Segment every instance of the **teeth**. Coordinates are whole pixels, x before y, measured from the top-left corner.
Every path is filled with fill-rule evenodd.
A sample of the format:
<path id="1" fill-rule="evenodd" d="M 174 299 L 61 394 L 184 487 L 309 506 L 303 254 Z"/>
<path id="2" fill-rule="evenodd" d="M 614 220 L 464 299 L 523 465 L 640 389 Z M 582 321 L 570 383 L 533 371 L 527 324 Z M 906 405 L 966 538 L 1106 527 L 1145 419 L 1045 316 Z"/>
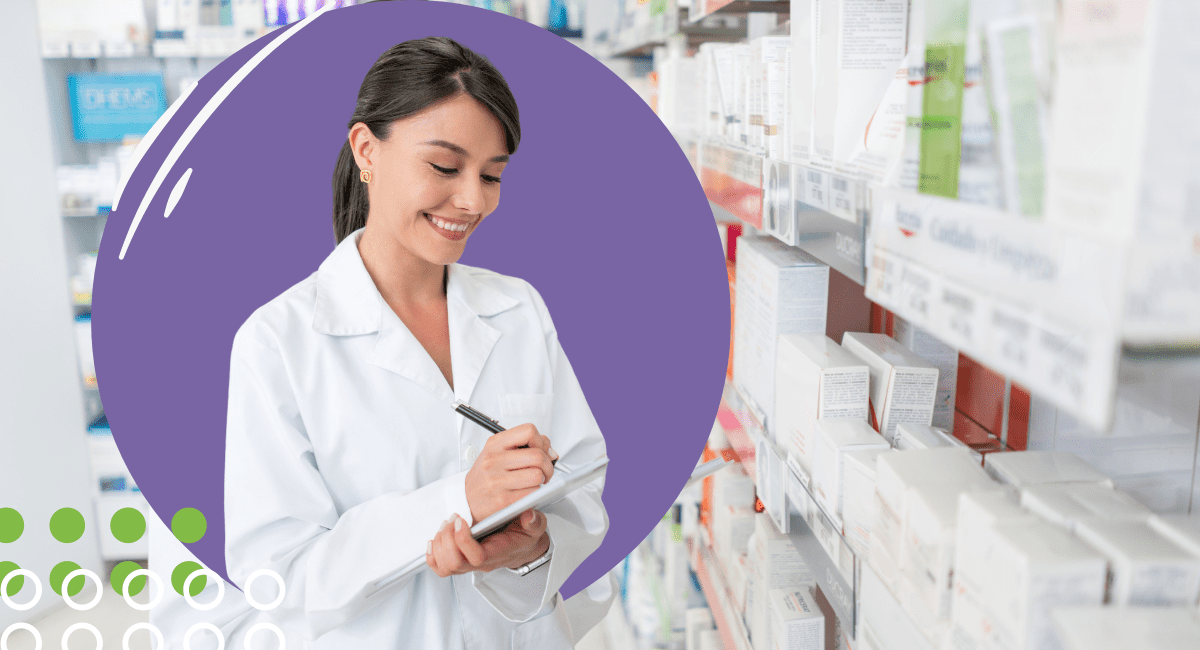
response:
<path id="1" fill-rule="evenodd" d="M 453 232 L 464 232 L 468 227 L 470 225 L 465 223 L 461 224 L 457 224 L 440 219 L 431 215 L 425 215 L 437 226 L 445 230 Z"/>

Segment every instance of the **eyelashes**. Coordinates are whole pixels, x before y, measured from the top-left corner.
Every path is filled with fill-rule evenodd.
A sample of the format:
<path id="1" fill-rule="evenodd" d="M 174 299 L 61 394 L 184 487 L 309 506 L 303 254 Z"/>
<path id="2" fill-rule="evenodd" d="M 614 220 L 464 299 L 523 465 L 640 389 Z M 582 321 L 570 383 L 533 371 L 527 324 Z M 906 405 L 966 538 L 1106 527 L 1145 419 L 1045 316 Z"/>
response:
<path id="1" fill-rule="evenodd" d="M 459 170 L 455 168 L 450 168 L 442 167 L 436 164 L 430 163 L 431 167 L 439 173 L 446 176 L 452 176 L 457 174 Z M 481 177 L 486 183 L 493 184 L 498 184 L 502 181 L 500 177 L 487 175 L 481 175 Z"/>

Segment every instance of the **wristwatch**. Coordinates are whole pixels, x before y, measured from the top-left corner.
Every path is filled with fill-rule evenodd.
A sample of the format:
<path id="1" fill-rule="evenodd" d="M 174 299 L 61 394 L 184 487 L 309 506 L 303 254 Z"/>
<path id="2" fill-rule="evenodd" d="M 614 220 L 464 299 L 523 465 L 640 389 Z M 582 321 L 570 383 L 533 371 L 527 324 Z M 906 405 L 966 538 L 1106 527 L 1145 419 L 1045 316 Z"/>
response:
<path id="1" fill-rule="evenodd" d="M 525 576 L 526 575 L 550 561 L 552 555 L 551 550 L 548 549 L 546 553 L 538 558 L 516 569 L 508 569 L 508 570 L 521 576 Z"/>

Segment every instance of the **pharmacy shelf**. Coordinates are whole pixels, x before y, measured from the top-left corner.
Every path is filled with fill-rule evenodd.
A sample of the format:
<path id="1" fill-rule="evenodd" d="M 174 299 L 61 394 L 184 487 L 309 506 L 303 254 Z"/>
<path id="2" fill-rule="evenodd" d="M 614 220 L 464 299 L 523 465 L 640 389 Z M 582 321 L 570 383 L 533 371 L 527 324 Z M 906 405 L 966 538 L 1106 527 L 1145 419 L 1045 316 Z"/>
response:
<path id="1" fill-rule="evenodd" d="M 745 40 L 747 35 L 745 22 L 741 21 L 738 28 L 705 25 L 704 22 L 688 22 L 686 15 L 687 9 L 680 9 L 677 35 L 686 39 L 687 47 L 691 49 L 708 42 L 735 43 Z M 618 45 L 612 56 L 619 57 L 634 58 L 651 56 L 655 47 L 665 46 L 672 36 L 658 36 L 644 41 L 637 45 Z"/>
<path id="2" fill-rule="evenodd" d="M 701 184 L 718 220 L 739 220 L 804 251 L 861 285 L 865 282 L 864 252 L 870 204 L 870 186 L 863 180 L 816 167 L 778 162 L 734 147 L 709 141 L 701 141 L 698 146 Z M 785 234 L 770 228 L 764 213 L 773 201 L 781 209 L 794 206 L 795 213 Z M 772 165 L 788 177 L 787 187 L 776 188 L 776 196 L 765 196 L 763 174 Z"/>
<path id="3" fill-rule="evenodd" d="M 786 0 L 729 0 L 718 7 L 712 8 L 721 0 L 708 0 L 707 5 L 708 12 L 691 17 L 690 22 L 697 22 L 707 16 L 716 15 L 742 15 L 752 13 L 790 14 L 790 1 Z"/>
<path id="4" fill-rule="evenodd" d="M 709 604 L 719 635 L 726 650 L 754 650 L 743 622 L 732 602 L 732 592 L 719 562 L 714 554 L 706 527 L 699 526 L 698 549 L 693 549 L 693 568 L 700 582 L 702 590 Z"/>
<path id="5" fill-rule="evenodd" d="M 767 487 L 768 496 L 774 491 L 783 501 L 782 513 L 787 522 L 776 521 L 777 526 L 787 534 L 796 552 L 801 555 L 851 639 L 856 628 L 858 609 L 858 595 L 856 587 L 860 578 L 861 562 L 842 535 L 840 523 L 822 509 L 807 487 L 808 482 L 789 469 L 785 460 L 782 464 L 783 490 Z M 756 451 L 765 447 L 770 453 L 782 455 L 769 440 L 769 433 L 762 424 L 762 418 L 751 410 L 735 389 L 727 385 L 718 414 L 731 447 L 737 452 L 742 465 L 754 480 L 769 515 L 776 520 L 772 505 L 763 496 L 762 482 L 757 478 L 762 461 Z M 729 427 L 730 418 L 736 420 L 737 426 Z"/>

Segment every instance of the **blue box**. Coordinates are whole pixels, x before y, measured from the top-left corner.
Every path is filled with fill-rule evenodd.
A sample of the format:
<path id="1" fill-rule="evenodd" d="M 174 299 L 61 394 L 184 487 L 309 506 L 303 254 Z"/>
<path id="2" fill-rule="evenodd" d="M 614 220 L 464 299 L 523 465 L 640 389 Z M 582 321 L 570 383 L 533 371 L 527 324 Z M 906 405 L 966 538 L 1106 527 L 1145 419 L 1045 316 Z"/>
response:
<path id="1" fill-rule="evenodd" d="M 79 141 L 100 142 L 119 141 L 129 135 L 144 136 L 167 108 L 162 74 L 70 74 L 68 83 L 74 138 Z"/>

